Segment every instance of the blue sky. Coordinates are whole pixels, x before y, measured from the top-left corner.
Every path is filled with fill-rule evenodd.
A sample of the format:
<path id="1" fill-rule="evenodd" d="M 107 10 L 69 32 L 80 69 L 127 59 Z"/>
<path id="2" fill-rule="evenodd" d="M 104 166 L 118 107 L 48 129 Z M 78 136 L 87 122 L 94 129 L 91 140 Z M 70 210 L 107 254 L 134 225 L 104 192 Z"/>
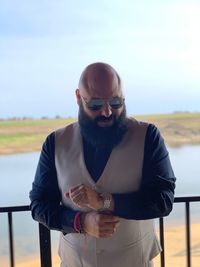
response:
<path id="1" fill-rule="evenodd" d="M 53 117 L 57 115 L 64 116 L 76 116 L 78 110 L 74 94 L 81 73 L 87 64 L 99 61 L 111 64 L 119 73 L 123 82 L 123 87 L 126 99 L 128 114 L 167 113 L 177 111 L 200 111 L 200 15 L 200 1 L 159 0 L 144 1 L 122 0 L 124 1 L 110 0 L 93 1 L 85 0 L 70 1 L 64 0 L 16 0 L 0 0 L 0 118 L 19 117 L 27 116 L 34 117 L 48 116 Z"/>

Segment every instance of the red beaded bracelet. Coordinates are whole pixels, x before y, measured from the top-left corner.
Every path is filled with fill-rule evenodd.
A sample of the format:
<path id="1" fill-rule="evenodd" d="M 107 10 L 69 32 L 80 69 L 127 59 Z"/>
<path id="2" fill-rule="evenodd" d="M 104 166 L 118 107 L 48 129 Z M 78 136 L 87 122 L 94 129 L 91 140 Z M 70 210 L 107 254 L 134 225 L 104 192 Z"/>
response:
<path id="1" fill-rule="evenodd" d="M 74 224 L 73 222 L 74 229 L 77 233 L 81 232 L 79 230 L 79 222 L 81 213 L 79 212 L 77 212 L 74 218 Z"/>

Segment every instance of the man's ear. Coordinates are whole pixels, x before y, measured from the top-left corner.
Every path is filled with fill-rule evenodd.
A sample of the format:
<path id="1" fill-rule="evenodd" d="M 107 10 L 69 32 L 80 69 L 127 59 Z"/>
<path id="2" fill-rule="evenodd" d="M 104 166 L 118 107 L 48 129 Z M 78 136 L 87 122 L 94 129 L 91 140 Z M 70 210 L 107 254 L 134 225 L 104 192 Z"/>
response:
<path id="1" fill-rule="evenodd" d="M 79 91 L 78 87 L 75 92 L 76 96 L 77 104 L 80 105 L 81 101 L 80 89 Z"/>

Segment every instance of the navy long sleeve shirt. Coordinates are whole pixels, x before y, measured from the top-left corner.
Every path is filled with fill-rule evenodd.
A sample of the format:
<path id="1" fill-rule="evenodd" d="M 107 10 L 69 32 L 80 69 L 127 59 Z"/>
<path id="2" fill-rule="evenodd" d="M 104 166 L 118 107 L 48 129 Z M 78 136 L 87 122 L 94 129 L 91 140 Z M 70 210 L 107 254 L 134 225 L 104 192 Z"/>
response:
<path id="1" fill-rule="evenodd" d="M 114 214 L 122 218 L 139 220 L 155 218 L 167 216 L 172 209 L 174 197 L 175 181 L 176 180 L 174 175 L 167 150 L 162 137 L 158 129 L 154 125 L 149 124 L 145 138 L 144 155 L 142 174 L 142 181 L 140 189 L 136 192 L 119 194 L 112 194 L 115 203 Z M 74 232 L 73 225 L 74 217 L 77 212 L 69 208 L 62 206 L 60 192 L 58 186 L 56 169 L 55 164 L 55 134 L 53 131 L 47 138 L 43 145 L 35 177 L 30 194 L 32 215 L 34 219 L 51 229 L 62 231 L 63 233 Z M 110 155 L 111 151 L 107 150 L 102 151 L 93 150 L 83 139 L 83 147 L 86 166 L 92 178 L 97 181 L 101 174 L 105 166 Z"/>

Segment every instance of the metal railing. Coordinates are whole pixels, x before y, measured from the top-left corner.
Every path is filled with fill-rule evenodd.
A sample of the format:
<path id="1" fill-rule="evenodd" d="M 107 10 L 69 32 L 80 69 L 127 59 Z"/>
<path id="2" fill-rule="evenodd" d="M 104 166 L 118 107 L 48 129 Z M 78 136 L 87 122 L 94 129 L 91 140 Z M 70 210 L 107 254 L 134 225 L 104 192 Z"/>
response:
<path id="1" fill-rule="evenodd" d="M 41 267 L 52 267 L 51 248 L 51 241 L 50 230 L 46 228 L 46 227 L 39 223 L 39 237 L 40 257 Z M 9 249 L 10 263 L 10 267 L 15 267 L 14 254 L 14 247 L 13 228 L 13 221 L 12 214 L 13 212 L 17 212 L 30 211 L 30 206 L 18 206 L 14 207 L 0 207 L 0 213 L 7 213 L 8 215 L 8 223 L 9 243 Z"/>
<path id="2" fill-rule="evenodd" d="M 191 267 L 191 247 L 190 222 L 190 203 L 193 202 L 200 202 L 200 196 L 193 196 L 189 197 L 177 197 L 175 198 L 174 203 L 185 203 L 185 217 L 186 235 L 186 253 L 187 267 Z M 160 242 L 161 244 L 162 249 L 163 249 L 161 253 L 161 267 L 166 267 L 165 264 L 165 255 L 164 236 L 164 218 L 160 218 L 159 221 Z"/>
<path id="3" fill-rule="evenodd" d="M 40 253 L 40 257 L 41 267 L 52 267 L 51 248 L 51 240 L 50 231 L 46 227 L 39 223 L 39 231 Z M 200 202 L 200 196 L 192 196 L 190 197 L 176 197 L 174 201 L 176 203 L 185 203 L 185 215 L 186 237 L 186 249 L 187 267 L 191 267 L 191 248 L 190 225 L 190 202 Z M 13 232 L 12 213 L 15 212 L 30 211 L 30 206 L 18 206 L 16 207 L 0 207 L 0 213 L 8 213 L 9 246 L 10 262 L 10 267 L 15 267 L 14 256 L 14 243 Z M 165 234 L 164 227 L 164 218 L 159 218 L 159 227 L 160 241 L 162 248 L 160 266 L 165 267 L 165 243 L 164 232 Z"/>

